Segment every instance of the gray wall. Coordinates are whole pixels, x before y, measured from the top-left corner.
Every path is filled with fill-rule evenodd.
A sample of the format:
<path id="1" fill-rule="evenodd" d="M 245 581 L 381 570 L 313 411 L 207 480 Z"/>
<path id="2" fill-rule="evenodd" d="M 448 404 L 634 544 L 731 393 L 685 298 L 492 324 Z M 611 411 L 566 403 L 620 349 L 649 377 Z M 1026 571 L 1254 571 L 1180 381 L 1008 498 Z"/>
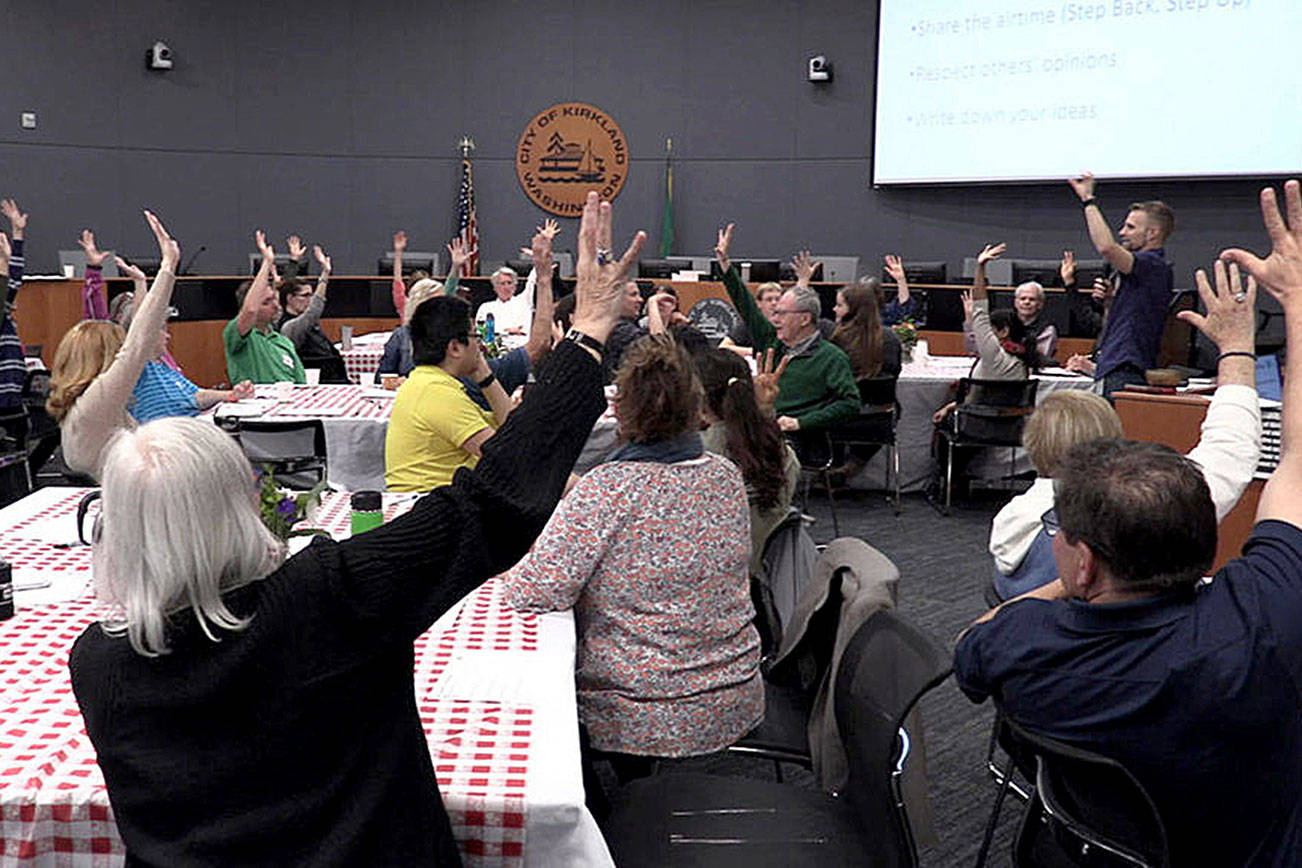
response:
<path id="1" fill-rule="evenodd" d="M 260 3 L 242 0 L 112 0 L 97 5 L 69 0 L 0 0 L 4 50 L 0 56 L 0 194 L 15 196 L 32 214 L 31 269 L 50 272 L 83 225 L 97 229 L 103 245 L 145 255 L 154 246 L 137 209 L 146 205 L 161 213 L 188 253 L 208 245 L 195 269 L 209 274 L 243 270 L 253 227 L 264 227 L 278 246 L 289 231 L 323 243 L 335 256 L 337 273 L 369 273 L 394 228 L 407 228 L 414 249 L 436 249 L 453 232 L 458 170 L 456 143 L 462 133 L 472 134 L 485 261 L 511 256 L 543 215 L 526 200 L 514 176 L 511 151 L 528 118 L 555 101 L 578 100 L 595 103 L 622 124 L 635 159 L 617 208 L 617 232 L 643 227 L 658 239 L 665 139 L 673 136 L 677 158 L 678 253 L 705 254 L 721 221 L 739 223 L 735 250 L 742 256 L 786 255 L 800 247 L 875 259 L 893 250 L 915 259 L 947 258 L 953 270 L 986 241 L 1006 240 L 1013 256 L 1052 257 L 1065 247 L 1090 253 L 1078 206 L 1066 185 L 872 190 L 869 181 L 876 4 L 870 0 L 633 3 L 610 0 L 553 3 L 318 0 Z M 1177 211 L 1178 229 L 1169 249 L 1182 285 L 1225 244 L 1265 245 L 1254 197 L 1259 181 L 1101 185 L 1099 198 L 1117 221 L 1132 198 L 1164 197 Z M 144 51 L 159 36 L 174 48 L 177 68 L 164 76 L 144 70 Z M 819 88 L 805 81 L 805 60 L 816 52 L 834 61 L 835 81 Z M 1213 135 L 1221 128 L 1209 123 L 1184 130 L 1145 130 L 1142 135 Z M 39 111 L 37 131 L 19 129 L 19 112 Z M 572 248 L 576 223 L 567 220 L 560 247 Z"/>

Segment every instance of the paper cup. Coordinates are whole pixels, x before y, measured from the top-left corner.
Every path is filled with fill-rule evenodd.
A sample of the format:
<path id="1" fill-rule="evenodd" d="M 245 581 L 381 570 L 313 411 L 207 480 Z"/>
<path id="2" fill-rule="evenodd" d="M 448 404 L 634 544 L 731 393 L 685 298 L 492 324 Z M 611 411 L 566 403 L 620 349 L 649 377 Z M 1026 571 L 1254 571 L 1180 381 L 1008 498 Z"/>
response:
<path id="1" fill-rule="evenodd" d="M 315 386 L 320 384 L 321 369 L 317 368 L 305 368 L 306 383 L 309 385 Z"/>
<path id="2" fill-rule="evenodd" d="M 73 278 L 75 274 L 75 266 L 70 264 L 66 264 L 62 266 L 63 276 L 69 279 Z"/>

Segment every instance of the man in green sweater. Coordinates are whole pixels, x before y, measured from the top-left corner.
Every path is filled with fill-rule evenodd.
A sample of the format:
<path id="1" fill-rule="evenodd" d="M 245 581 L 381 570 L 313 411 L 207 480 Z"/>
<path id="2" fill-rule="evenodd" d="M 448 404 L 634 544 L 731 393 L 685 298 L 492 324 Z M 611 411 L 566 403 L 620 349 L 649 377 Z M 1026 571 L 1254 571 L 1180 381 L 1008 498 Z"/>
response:
<path id="1" fill-rule="evenodd" d="M 822 306 L 815 290 L 799 286 L 786 290 L 779 300 L 770 323 L 730 262 L 728 253 L 735 224 L 729 224 L 719 235 L 715 251 L 731 301 L 742 316 L 752 335 L 754 350 L 758 354 L 772 348 L 777 359 L 787 356 L 789 360 L 779 382 L 779 395 L 775 405 L 779 427 L 789 434 L 822 429 L 838 421 L 857 415 L 861 409 L 860 397 L 849 359 L 841 349 L 821 337 L 817 324 Z"/>

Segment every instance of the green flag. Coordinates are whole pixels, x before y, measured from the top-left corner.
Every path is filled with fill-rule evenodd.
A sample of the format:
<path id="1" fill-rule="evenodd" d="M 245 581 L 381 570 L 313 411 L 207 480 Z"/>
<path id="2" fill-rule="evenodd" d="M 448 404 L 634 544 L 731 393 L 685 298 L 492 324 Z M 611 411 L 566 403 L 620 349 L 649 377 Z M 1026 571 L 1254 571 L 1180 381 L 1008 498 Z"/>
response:
<path id="1" fill-rule="evenodd" d="M 672 254 L 675 243 L 674 210 L 673 200 L 674 194 L 673 186 L 672 139 L 667 139 L 666 148 L 665 189 L 665 200 L 659 249 L 660 258 L 666 258 Z"/>

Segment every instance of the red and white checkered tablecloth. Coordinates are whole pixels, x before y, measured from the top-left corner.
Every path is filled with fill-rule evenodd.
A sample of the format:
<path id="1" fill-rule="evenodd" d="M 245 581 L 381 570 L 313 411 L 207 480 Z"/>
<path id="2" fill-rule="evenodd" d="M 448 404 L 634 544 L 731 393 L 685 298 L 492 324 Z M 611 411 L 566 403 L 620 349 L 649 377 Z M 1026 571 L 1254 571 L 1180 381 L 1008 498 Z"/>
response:
<path id="1" fill-rule="evenodd" d="M 493 578 L 469 595 L 415 642 L 416 699 L 442 797 L 467 866 L 550 864 L 611 865 L 604 842 L 583 805 L 573 691 L 574 625 L 568 613 L 541 616 L 514 612 L 504 605 L 499 581 Z M 17 615 L 0 626 L 0 865 L 119 866 L 124 857 L 101 774 L 71 690 L 66 660 L 72 643 L 85 628 L 106 613 L 89 595 L 51 605 L 30 605 L 20 593 Z M 84 489 L 43 489 L 0 512 L 0 552 L 8 556 L 16 533 L 31 534 L 32 539 L 76 537 L 74 511 Z M 341 535 L 347 533 L 350 510 L 347 492 L 327 494 L 311 524 Z M 410 496 L 385 495 L 386 521 L 411 507 Z M 64 549 L 70 559 L 88 559 L 88 548 Z"/>
<path id="2" fill-rule="evenodd" d="M 348 350 L 339 350 L 344 361 L 347 375 L 351 383 L 370 385 L 373 381 L 383 356 L 384 348 L 384 343 L 356 343 Z"/>
<path id="3" fill-rule="evenodd" d="M 393 397 L 379 396 L 375 388 L 341 384 L 312 386 L 280 384 L 265 387 L 258 387 L 258 396 L 262 397 L 264 392 L 277 395 L 277 403 L 262 414 L 261 418 L 307 418 L 318 416 L 327 419 L 387 421 L 392 411 Z"/>

